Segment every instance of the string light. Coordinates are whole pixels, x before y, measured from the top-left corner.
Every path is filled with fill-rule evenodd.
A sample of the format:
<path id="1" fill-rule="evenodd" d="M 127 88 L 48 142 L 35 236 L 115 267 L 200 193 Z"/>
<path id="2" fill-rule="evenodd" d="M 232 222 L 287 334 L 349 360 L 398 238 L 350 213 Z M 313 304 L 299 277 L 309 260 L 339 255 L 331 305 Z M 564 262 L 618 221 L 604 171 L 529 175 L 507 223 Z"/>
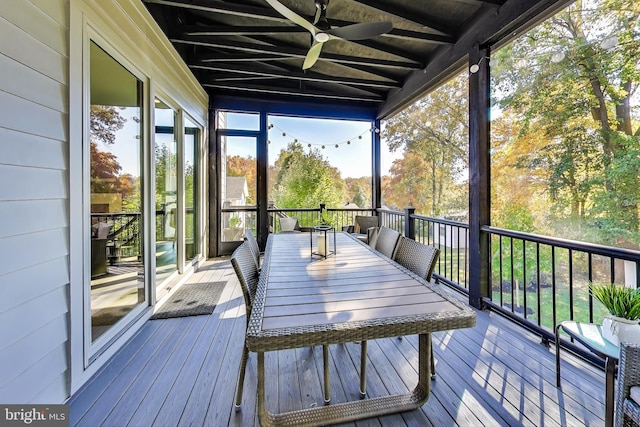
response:
<path id="1" fill-rule="evenodd" d="M 303 140 L 303 139 L 295 137 L 285 131 L 274 124 L 271 123 L 267 125 L 269 130 L 274 128 L 281 133 L 283 137 L 287 137 L 292 138 L 292 142 L 295 143 L 306 144 L 308 148 L 312 148 L 314 146 L 320 147 L 322 149 L 326 149 L 328 145 L 322 144 L 318 144 Z M 343 144 L 351 145 L 352 141 L 358 140 L 362 140 L 364 135 L 370 132 L 380 133 L 380 130 L 374 127 L 363 132 L 359 135 L 355 136 L 344 141 L 332 144 L 335 148 L 339 148 Z M 272 143 L 269 139 L 267 143 Z"/>

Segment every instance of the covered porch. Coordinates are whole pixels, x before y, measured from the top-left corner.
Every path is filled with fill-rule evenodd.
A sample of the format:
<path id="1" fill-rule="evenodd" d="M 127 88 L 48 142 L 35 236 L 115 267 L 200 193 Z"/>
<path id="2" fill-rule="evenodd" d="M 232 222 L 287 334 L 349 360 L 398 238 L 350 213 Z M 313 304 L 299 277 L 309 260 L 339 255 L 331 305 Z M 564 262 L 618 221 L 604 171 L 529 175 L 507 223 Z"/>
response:
<path id="1" fill-rule="evenodd" d="M 218 426 L 229 425 L 242 426 L 259 425 L 256 410 L 256 355 L 250 354 L 241 411 L 235 413 L 233 403 L 245 327 L 245 310 L 241 289 L 228 259 L 208 260 L 189 282 L 220 281 L 228 282 L 212 315 L 148 321 L 126 346 L 70 400 L 71 426 Z M 477 310 L 477 325 L 472 328 L 433 334 L 437 379 L 432 380 L 430 400 L 419 410 L 357 422 L 357 425 L 386 426 L 481 426 L 567 426 L 604 425 L 604 372 L 562 352 L 562 388 L 557 388 L 555 382 L 555 351 L 541 344 L 538 336 L 524 332 L 519 326 L 494 313 Z M 266 353 L 268 406 L 274 410 L 287 411 L 323 404 L 322 349 L 318 347 Z M 416 383 L 417 336 L 370 341 L 368 351 L 368 392 L 371 397 L 412 389 Z M 358 342 L 330 347 L 332 403 L 358 399 L 360 348 Z"/>

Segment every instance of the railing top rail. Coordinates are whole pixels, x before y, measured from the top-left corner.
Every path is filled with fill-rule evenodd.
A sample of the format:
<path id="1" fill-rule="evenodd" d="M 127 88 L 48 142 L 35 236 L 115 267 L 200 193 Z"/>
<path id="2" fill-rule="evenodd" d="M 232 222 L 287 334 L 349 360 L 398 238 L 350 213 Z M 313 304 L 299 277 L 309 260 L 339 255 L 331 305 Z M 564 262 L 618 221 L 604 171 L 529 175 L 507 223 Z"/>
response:
<path id="1" fill-rule="evenodd" d="M 268 208 L 267 211 L 270 212 L 319 212 L 321 208 Z"/>
<path id="2" fill-rule="evenodd" d="M 628 249 L 607 246 L 585 242 L 576 241 L 572 240 L 545 236 L 503 229 L 497 227 L 483 226 L 481 230 L 492 234 L 549 245 L 584 252 L 631 261 L 640 261 L 640 251 Z"/>
<path id="3" fill-rule="evenodd" d="M 469 227 L 468 223 L 442 218 L 429 217 L 424 215 L 412 214 L 411 218 L 433 222 L 441 224 L 445 224 L 455 226 L 462 228 L 468 229 Z"/>

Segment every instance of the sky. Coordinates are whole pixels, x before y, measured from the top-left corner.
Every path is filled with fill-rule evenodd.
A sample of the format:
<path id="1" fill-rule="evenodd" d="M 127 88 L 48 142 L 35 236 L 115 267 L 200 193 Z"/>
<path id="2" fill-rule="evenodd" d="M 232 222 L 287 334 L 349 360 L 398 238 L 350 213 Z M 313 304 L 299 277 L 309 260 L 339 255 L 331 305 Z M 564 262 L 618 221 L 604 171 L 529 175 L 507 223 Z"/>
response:
<path id="1" fill-rule="evenodd" d="M 269 116 L 269 124 L 273 125 L 269 132 L 269 162 L 272 166 L 281 150 L 286 148 L 288 144 L 296 140 L 306 148 L 318 149 L 331 165 L 339 169 L 343 178 L 351 177 L 355 178 L 371 176 L 371 146 L 372 124 L 367 121 L 354 121 L 300 118 L 279 116 Z M 104 151 L 109 151 L 117 155 L 123 173 L 129 173 L 134 176 L 139 176 L 140 168 L 139 140 L 137 136 L 140 131 L 139 124 L 131 118 L 138 115 L 138 108 L 128 108 L 119 112 L 126 120 L 124 128 L 117 132 L 116 144 L 99 147 Z M 233 113 L 228 116 L 227 129 L 255 130 L 259 128 L 258 115 Z M 255 142 L 250 138 L 228 138 L 228 142 L 234 146 L 228 148 L 228 155 L 236 155 L 257 157 Z M 401 157 L 402 153 L 390 153 L 383 139 L 382 144 L 382 163 L 383 174 L 387 173 L 394 159 Z M 173 111 L 156 109 L 156 121 L 158 125 L 172 126 Z M 171 135 L 157 135 L 158 140 L 174 139 Z"/>
<path id="2" fill-rule="evenodd" d="M 356 121 L 315 119 L 275 116 L 269 116 L 268 124 L 272 127 L 269 131 L 269 162 L 272 166 L 281 150 L 286 148 L 289 143 L 297 141 L 307 149 L 318 149 L 331 165 L 339 169 L 343 178 L 351 177 L 355 178 L 371 176 L 371 155 L 372 123 L 367 121 Z M 239 129 L 258 130 L 258 115 L 229 113 L 227 123 L 227 129 Z M 256 156 L 253 144 L 245 139 L 229 138 L 230 145 L 236 139 L 242 146 L 228 147 L 228 155 Z M 382 165 L 383 170 L 388 170 L 394 158 L 400 157 L 399 153 L 390 153 L 383 142 L 382 150 L 383 154 Z"/>

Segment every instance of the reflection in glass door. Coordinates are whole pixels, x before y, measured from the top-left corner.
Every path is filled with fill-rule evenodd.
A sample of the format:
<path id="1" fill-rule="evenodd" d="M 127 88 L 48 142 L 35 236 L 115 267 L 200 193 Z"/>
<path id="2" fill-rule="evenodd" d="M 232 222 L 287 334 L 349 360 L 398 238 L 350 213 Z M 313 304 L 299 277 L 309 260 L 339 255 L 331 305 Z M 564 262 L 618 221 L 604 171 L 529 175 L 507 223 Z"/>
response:
<path id="1" fill-rule="evenodd" d="M 199 252 L 198 229 L 197 231 L 198 217 L 197 201 L 198 187 L 198 164 L 197 160 L 198 145 L 200 130 L 188 117 L 184 116 L 184 174 L 185 180 L 184 184 L 185 204 L 185 263 L 194 258 Z"/>
<path id="2" fill-rule="evenodd" d="M 156 285 L 159 289 L 166 280 L 177 270 L 177 247 L 176 242 L 177 232 L 177 145 L 175 133 L 175 112 L 156 97 L 155 104 L 155 148 L 154 152 L 155 166 L 155 218 L 156 240 L 155 246 L 156 262 Z"/>
<path id="3" fill-rule="evenodd" d="M 86 178 L 90 189 L 90 211 L 88 218 L 91 254 L 89 301 L 91 324 L 91 342 L 94 342 L 128 314 L 146 300 L 145 274 L 143 250 L 144 235 L 142 201 L 144 196 L 142 186 L 143 120 L 142 113 L 143 85 L 141 81 L 92 41 L 90 47 L 90 91 L 89 132 L 90 176 Z"/>

